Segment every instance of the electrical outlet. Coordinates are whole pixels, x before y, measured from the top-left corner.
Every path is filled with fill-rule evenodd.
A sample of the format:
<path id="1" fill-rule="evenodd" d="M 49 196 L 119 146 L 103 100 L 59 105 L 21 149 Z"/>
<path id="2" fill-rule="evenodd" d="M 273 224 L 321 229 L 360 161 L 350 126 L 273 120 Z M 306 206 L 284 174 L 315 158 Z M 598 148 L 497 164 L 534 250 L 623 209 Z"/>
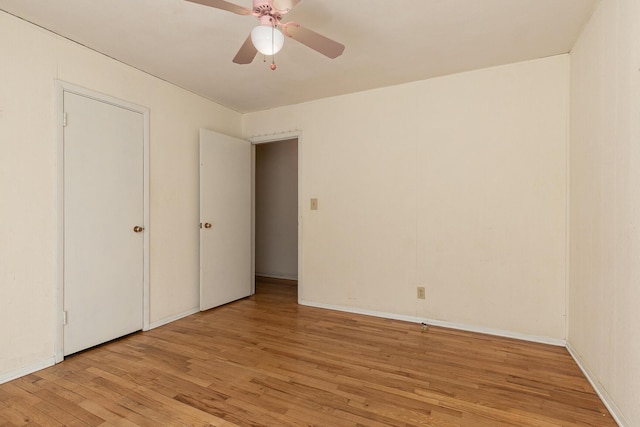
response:
<path id="1" fill-rule="evenodd" d="M 417 287 L 417 298 L 420 299 L 425 299 L 425 287 Z"/>

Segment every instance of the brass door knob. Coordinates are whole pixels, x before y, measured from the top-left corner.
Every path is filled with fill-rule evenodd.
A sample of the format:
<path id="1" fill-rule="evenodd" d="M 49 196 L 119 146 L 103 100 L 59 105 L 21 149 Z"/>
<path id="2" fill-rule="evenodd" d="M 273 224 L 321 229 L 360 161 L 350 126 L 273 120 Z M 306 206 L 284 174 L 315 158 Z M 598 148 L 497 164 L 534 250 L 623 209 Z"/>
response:
<path id="1" fill-rule="evenodd" d="M 133 229 L 134 232 L 139 233 L 143 231 L 144 229 L 144 227 L 138 226 L 134 226 Z"/>
<path id="2" fill-rule="evenodd" d="M 203 227 L 208 229 L 212 227 L 212 224 L 210 223 L 206 223 L 203 225 L 205 226 Z"/>

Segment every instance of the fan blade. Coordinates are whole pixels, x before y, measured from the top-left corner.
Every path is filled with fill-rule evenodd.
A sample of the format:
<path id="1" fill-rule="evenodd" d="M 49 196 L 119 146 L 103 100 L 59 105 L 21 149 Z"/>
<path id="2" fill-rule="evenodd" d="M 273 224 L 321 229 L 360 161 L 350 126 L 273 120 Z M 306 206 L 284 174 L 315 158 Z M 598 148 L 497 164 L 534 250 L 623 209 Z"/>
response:
<path id="1" fill-rule="evenodd" d="M 249 35 L 243 44 L 234 58 L 232 62 L 239 64 L 248 64 L 252 62 L 257 54 L 257 50 L 253 44 L 251 39 L 251 35 Z"/>
<path id="2" fill-rule="evenodd" d="M 339 56 L 343 53 L 345 46 L 320 34 L 306 28 L 300 26 L 299 24 L 291 22 L 283 25 L 284 33 L 290 37 L 326 56 L 333 59 Z"/>
<path id="3" fill-rule="evenodd" d="M 241 6 L 222 0 L 185 0 L 187 1 L 228 11 L 241 15 L 248 15 L 252 14 L 252 11 Z"/>

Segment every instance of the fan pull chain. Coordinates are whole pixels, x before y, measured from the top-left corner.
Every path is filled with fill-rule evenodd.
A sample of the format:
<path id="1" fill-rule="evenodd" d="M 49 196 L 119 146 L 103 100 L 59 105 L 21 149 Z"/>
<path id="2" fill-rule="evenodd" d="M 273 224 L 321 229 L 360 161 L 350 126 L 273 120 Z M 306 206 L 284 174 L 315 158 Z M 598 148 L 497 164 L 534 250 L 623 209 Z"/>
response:
<path id="1" fill-rule="evenodd" d="M 275 63 L 275 53 L 273 53 L 275 51 L 275 40 L 274 42 L 275 34 L 275 25 L 272 25 L 272 35 L 271 39 L 272 43 L 272 47 L 271 51 L 273 54 L 272 57 L 272 62 L 270 66 L 271 71 L 275 71 L 277 67 Z"/>

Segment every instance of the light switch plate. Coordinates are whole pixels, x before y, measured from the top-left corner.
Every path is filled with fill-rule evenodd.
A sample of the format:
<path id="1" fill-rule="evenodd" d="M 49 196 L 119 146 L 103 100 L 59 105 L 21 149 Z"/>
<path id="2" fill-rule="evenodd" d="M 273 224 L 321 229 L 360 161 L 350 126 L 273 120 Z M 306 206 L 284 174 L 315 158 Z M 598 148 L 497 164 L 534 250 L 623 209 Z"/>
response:
<path id="1" fill-rule="evenodd" d="M 310 201 L 310 209 L 313 210 L 318 210 L 318 199 L 316 198 L 311 198 Z"/>

